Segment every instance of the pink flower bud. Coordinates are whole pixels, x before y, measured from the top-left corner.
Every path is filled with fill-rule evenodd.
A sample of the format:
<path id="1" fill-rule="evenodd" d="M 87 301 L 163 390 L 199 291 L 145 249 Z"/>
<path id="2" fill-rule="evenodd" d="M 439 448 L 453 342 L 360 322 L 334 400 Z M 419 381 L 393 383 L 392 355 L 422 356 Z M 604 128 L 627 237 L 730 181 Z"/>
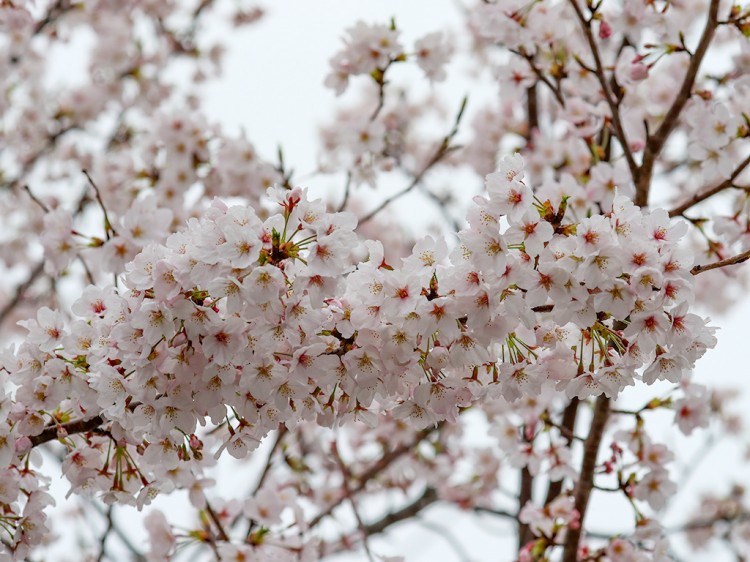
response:
<path id="1" fill-rule="evenodd" d="M 192 449 L 196 450 L 200 450 L 203 448 L 203 444 L 201 440 L 194 434 L 191 434 L 189 440 L 189 444 L 191 448 Z"/>
<path id="2" fill-rule="evenodd" d="M 630 68 L 629 75 L 632 81 L 641 81 L 647 78 L 649 74 L 649 67 L 639 62 L 634 62 Z"/>
<path id="3" fill-rule="evenodd" d="M 27 436 L 22 436 L 15 441 L 15 451 L 17 455 L 22 456 L 28 453 L 32 448 L 32 444 L 31 439 Z"/>
<path id="4" fill-rule="evenodd" d="M 642 151 L 645 146 L 645 142 L 643 140 L 639 139 L 633 141 L 629 143 L 631 151 L 636 152 Z"/>
<path id="5" fill-rule="evenodd" d="M 603 39 L 607 39 L 612 36 L 613 31 L 611 27 L 605 20 L 601 20 L 599 28 L 599 38 Z"/>

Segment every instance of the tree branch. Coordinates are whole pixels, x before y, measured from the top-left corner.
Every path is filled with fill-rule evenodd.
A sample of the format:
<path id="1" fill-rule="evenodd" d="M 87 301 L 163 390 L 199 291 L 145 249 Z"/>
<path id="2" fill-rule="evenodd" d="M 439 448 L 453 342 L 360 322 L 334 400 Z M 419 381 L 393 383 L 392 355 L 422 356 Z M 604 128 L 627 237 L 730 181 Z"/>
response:
<path id="1" fill-rule="evenodd" d="M 601 394 L 596 401 L 590 432 L 584 446 L 584 453 L 580 476 L 575 495 L 575 506 L 580 516 L 578 528 L 569 527 L 567 533 L 563 555 L 562 562 L 576 562 L 578 547 L 591 492 L 594 481 L 594 472 L 600 444 L 602 439 L 609 412 L 610 400 Z"/>
<path id="2" fill-rule="evenodd" d="M 704 265 L 696 265 L 691 270 L 691 274 L 696 275 L 703 272 L 723 267 L 742 263 L 750 259 L 750 250 L 746 251 L 732 257 Z"/>
<path id="3" fill-rule="evenodd" d="M 366 487 L 367 483 L 379 474 L 399 458 L 410 451 L 418 444 L 434 432 L 441 430 L 445 422 L 441 422 L 435 427 L 431 427 L 418 432 L 413 440 L 386 453 L 375 462 L 372 466 L 359 476 L 354 476 L 351 478 L 357 481 L 357 485 L 351 488 L 350 495 L 355 495 L 360 492 Z M 339 506 L 346 498 L 343 497 L 338 499 L 322 512 L 312 519 L 309 525 L 309 529 L 317 526 L 323 519 L 331 514 L 335 508 Z"/>
<path id="4" fill-rule="evenodd" d="M 445 156 L 459 148 L 459 146 L 451 145 L 451 142 L 457 133 L 460 123 L 465 111 L 468 100 L 466 96 L 463 100 L 452 129 L 442 140 L 437 150 L 425 166 L 414 177 L 410 184 L 400 191 L 384 200 L 379 206 L 358 221 L 360 226 L 370 220 L 386 207 L 396 200 L 402 197 L 411 191 L 419 184 L 430 169 L 442 160 Z"/>
<path id="5" fill-rule="evenodd" d="M 518 511 L 519 515 L 524 506 L 532 499 L 534 478 L 527 467 L 522 467 L 520 475 L 520 490 L 518 500 Z M 522 523 L 519 518 L 518 541 L 518 551 L 534 537 L 528 524 Z"/>
<path id="6" fill-rule="evenodd" d="M 574 432 L 579 402 L 578 398 L 573 398 L 565 408 L 560 426 L 561 433 L 569 445 L 575 436 Z M 561 494 L 563 488 L 564 478 L 554 482 L 550 481 L 545 501 L 545 505 L 549 504 Z"/>
<path id="7" fill-rule="evenodd" d="M 392 512 L 377 520 L 365 526 L 367 534 L 370 535 L 381 533 L 391 526 L 397 523 L 411 518 L 415 516 L 427 507 L 435 503 L 439 500 L 437 493 L 434 488 L 427 487 L 421 495 L 412 502 L 397 510 Z"/>
<path id="8" fill-rule="evenodd" d="M 0 326 L 2 324 L 23 298 L 25 293 L 33 283 L 37 280 L 44 270 L 44 260 L 41 260 L 34 268 L 29 275 L 29 277 L 22 284 L 18 286 L 13 297 L 0 311 Z"/>
<path id="9" fill-rule="evenodd" d="M 724 190 L 733 186 L 736 179 L 750 164 L 750 155 L 738 165 L 738 166 L 726 180 L 704 191 L 696 193 L 689 199 L 668 212 L 671 218 L 682 215 L 686 210 L 703 201 Z"/>
<path id="10" fill-rule="evenodd" d="M 31 442 L 33 447 L 58 439 L 58 432 L 62 429 L 68 435 L 90 432 L 96 429 L 106 422 L 101 416 L 96 416 L 85 420 L 75 420 L 63 424 L 48 426 L 38 435 L 30 437 Z"/>
<path id="11" fill-rule="evenodd" d="M 568 0 L 574 10 L 588 44 L 595 63 L 595 67 L 593 71 L 598 80 L 608 106 L 612 115 L 612 122 L 614 129 L 614 134 L 618 139 L 632 175 L 634 182 L 637 179 L 639 172 L 624 131 L 620 117 L 618 103 L 613 97 L 608 85 L 600 55 L 599 49 L 593 35 L 591 28 L 591 22 L 586 19 L 576 0 Z M 645 205 L 638 203 L 638 197 L 636 194 L 636 204 Z"/>
<path id="12" fill-rule="evenodd" d="M 655 133 L 647 138 L 647 142 L 644 149 L 643 160 L 636 178 L 636 204 L 644 207 L 647 203 L 654 164 L 669 136 L 677 124 L 680 115 L 692 92 L 699 68 L 711 42 L 718 23 L 718 12 L 720 0 L 711 0 L 707 22 L 696 50 L 692 53 L 690 63 L 682 83 L 677 92 L 677 96 Z"/>

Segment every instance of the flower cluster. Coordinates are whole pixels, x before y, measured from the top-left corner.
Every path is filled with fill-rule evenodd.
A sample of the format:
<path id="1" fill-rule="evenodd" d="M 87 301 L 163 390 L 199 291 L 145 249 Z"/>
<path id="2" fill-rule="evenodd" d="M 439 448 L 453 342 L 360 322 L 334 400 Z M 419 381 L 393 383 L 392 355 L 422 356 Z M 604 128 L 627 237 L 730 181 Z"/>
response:
<path id="1" fill-rule="evenodd" d="M 450 252 L 445 242 L 428 237 L 418 242 L 399 268 L 386 264 L 380 244 L 367 242 L 368 261 L 356 264 L 356 219 L 347 213 L 328 214 L 320 201 L 309 201 L 304 190 L 275 188 L 268 193 L 273 212 L 263 221 L 251 208 L 214 202 L 207 212 L 161 244 L 148 244 L 125 269 L 124 289 L 89 287 L 72 309 L 80 317 L 67 327 L 60 313 L 44 308 L 25 325 L 29 334 L 6 367 L 19 390 L 6 418 L 6 443 L 23 455 L 49 422 L 59 428 L 62 421 L 98 416 L 117 445 L 114 454 L 102 447 L 107 437 L 89 435 L 90 453 L 68 441 L 67 472 L 72 491 L 99 490 L 111 501 L 146 503 L 159 491 L 195 485 L 201 471 L 186 480 L 178 466 L 203 459 L 203 445 L 194 432 L 209 421 L 226 435 L 215 453 L 242 458 L 282 423 L 290 428 L 303 419 L 330 426 L 351 419 L 374 423 L 379 412 L 388 410 L 417 429 L 456 419 L 460 409 L 487 398 L 514 402 L 552 388 L 581 399 L 602 394 L 613 397 L 637 379 L 679 381 L 714 339 L 704 321 L 687 310 L 692 288 L 687 259 L 674 248 L 682 232 L 658 212 L 644 213 L 625 198 L 616 198 L 611 214 L 578 220 L 566 207 L 566 198 L 541 201 L 523 181 L 522 161 L 516 155 L 487 178 L 488 198 L 478 197 L 458 247 Z"/>

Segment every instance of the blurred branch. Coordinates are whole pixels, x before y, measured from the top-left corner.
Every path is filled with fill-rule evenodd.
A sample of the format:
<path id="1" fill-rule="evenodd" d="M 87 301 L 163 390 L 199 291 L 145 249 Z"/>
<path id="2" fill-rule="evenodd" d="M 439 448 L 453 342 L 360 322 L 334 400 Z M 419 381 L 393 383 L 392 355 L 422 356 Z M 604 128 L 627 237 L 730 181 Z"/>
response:
<path id="1" fill-rule="evenodd" d="M 580 402 L 578 398 L 572 398 L 564 410 L 561 423 L 557 427 L 569 446 L 573 440 L 577 438 L 574 433 L 576 419 L 577 417 L 578 406 Z M 562 492 L 564 482 L 564 478 L 557 481 L 550 481 L 545 501 L 545 505 L 549 504 L 557 498 Z"/>
<path id="2" fill-rule="evenodd" d="M 598 47 L 591 28 L 591 21 L 587 20 L 578 4 L 578 0 L 569 0 L 579 22 L 594 60 L 595 68 L 591 69 L 597 78 L 612 116 L 612 122 L 615 135 L 619 141 L 634 181 L 639 177 L 639 170 L 628 142 L 620 117 L 618 101 L 613 98 L 605 73 Z M 636 193 L 636 204 L 643 206 L 642 198 Z M 579 64 L 585 68 L 580 60 Z"/>
<path id="3" fill-rule="evenodd" d="M 99 542 L 100 544 L 99 550 L 99 554 L 97 558 L 97 562 L 102 562 L 105 560 L 106 552 L 106 541 L 113 529 L 113 522 L 112 517 L 113 505 L 109 505 L 104 514 L 107 524 L 106 528 L 101 537 Z"/>
<path id="4" fill-rule="evenodd" d="M 523 546 L 533 538 L 533 534 L 529 525 L 520 521 L 520 514 L 526 504 L 532 500 L 534 479 L 527 466 L 521 468 L 520 479 L 520 490 L 518 498 L 518 509 L 519 519 L 518 540 L 517 545 L 519 552 Z"/>
<path id="5" fill-rule="evenodd" d="M 44 271 L 44 260 L 41 260 L 30 273 L 27 279 L 17 287 L 14 295 L 11 299 L 0 311 L 0 326 L 20 302 L 23 300 L 25 293 Z"/>
<path id="6" fill-rule="evenodd" d="M 345 498 L 349 501 L 359 529 L 362 534 L 362 543 L 366 554 L 370 562 L 376 562 L 370 549 L 368 540 L 370 535 L 368 527 L 364 523 L 352 494 L 350 484 L 350 479 L 351 473 L 338 452 L 337 442 L 335 440 L 332 445 L 332 454 L 342 474 L 344 494 Z"/>
<path id="7" fill-rule="evenodd" d="M 750 155 L 738 165 L 738 166 L 726 180 L 704 191 L 695 194 L 689 199 L 668 212 L 670 217 L 674 217 L 682 215 L 688 209 L 701 202 L 726 189 L 734 186 L 734 182 L 739 175 L 750 165 Z"/>
<path id="8" fill-rule="evenodd" d="M 440 422 L 437 426 L 428 428 L 418 432 L 413 440 L 394 449 L 384 454 L 368 469 L 359 476 L 352 476 L 352 479 L 357 480 L 357 485 L 351 489 L 351 494 L 355 495 L 360 492 L 365 488 L 369 481 L 377 476 L 394 462 L 409 452 L 422 441 L 428 437 L 434 432 L 439 432 L 442 428 L 445 422 Z M 329 516 L 333 511 L 337 507 L 342 503 L 345 498 L 339 498 L 322 512 L 313 518 L 309 524 L 310 529 L 316 526 L 325 518 Z"/>
<path id="9" fill-rule="evenodd" d="M 414 189 L 422 180 L 429 170 L 443 159 L 447 155 L 461 147 L 457 145 L 451 145 L 451 142 L 456 135 L 468 101 L 468 97 L 464 97 L 452 129 L 442 140 L 437 150 L 420 172 L 415 175 L 411 183 L 406 187 L 397 193 L 384 200 L 379 206 L 359 220 L 359 226 L 374 218 L 377 214 L 394 201 L 404 196 Z"/>
<path id="10" fill-rule="evenodd" d="M 594 484 L 594 472 L 600 445 L 609 413 L 610 401 L 605 395 L 600 395 L 596 401 L 589 434 L 584 445 L 584 453 L 579 480 L 575 493 L 575 507 L 579 514 L 579 527 L 568 527 L 564 548 L 562 562 L 576 562 L 579 543 L 591 492 Z"/>

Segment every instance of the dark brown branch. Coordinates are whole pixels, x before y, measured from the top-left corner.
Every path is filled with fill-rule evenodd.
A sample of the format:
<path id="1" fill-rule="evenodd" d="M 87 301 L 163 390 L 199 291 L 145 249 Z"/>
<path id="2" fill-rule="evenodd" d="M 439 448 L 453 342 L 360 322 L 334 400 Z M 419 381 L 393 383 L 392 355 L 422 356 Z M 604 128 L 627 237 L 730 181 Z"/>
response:
<path id="1" fill-rule="evenodd" d="M 216 528 L 219 537 L 222 541 L 229 542 L 230 539 L 223 526 L 221 522 L 219 517 L 207 501 L 205 510 L 211 520 Z"/>
<path id="2" fill-rule="evenodd" d="M 526 136 L 527 142 L 531 142 L 533 136 L 533 132 L 539 128 L 539 115 L 538 106 L 537 83 L 528 88 L 526 92 L 527 122 L 528 128 Z"/>
<path id="3" fill-rule="evenodd" d="M 691 274 L 695 275 L 707 271 L 732 265 L 740 264 L 750 259 L 750 249 L 737 255 L 715 262 L 703 265 L 696 265 L 691 270 Z"/>
<path id="4" fill-rule="evenodd" d="M 63 430 L 65 434 L 69 435 L 89 432 L 95 430 L 106 422 L 101 416 L 96 416 L 85 420 L 76 420 L 58 425 L 47 426 L 39 435 L 30 437 L 31 442 L 33 447 L 58 439 L 59 430 Z"/>
<path id="5" fill-rule="evenodd" d="M 35 196 L 28 184 L 24 184 L 23 188 L 28 194 L 34 203 L 36 203 L 45 213 L 49 213 L 50 209 L 39 199 Z"/>
<path id="6" fill-rule="evenodd" d="M 520 51 L 510 51 L 525 59 L 532 71 L 536 76 L 538 80 L 547 86 L 561 107 L 565 108 L 565 100 L 559 88 L 552 83 L 536 65 L 533 60 L 533 56 Z M 536 88 L 536 85 L 531 88 Z M 532 128 L 530 124 L 529 129 Z"/>
<path id="7" fill-rule="evenodd" d="M 648 202 L 648 196 L 654 165 L 663 147 L 677 123 L 680 115 L 691 94 L 699 69 L 714 35 L 718 22 L 718 12 L 720 0 L 711 0 L 707 22 L 696 50 L 692 53 L 690 63 L 682 83 L 678 89 L 676 98 L 669 109 L 657 130 L 648 137 L 644 151 L 642 163 L 634 179 L 636 183 L 636 204 L 646 206 Z"/>
<path id="8" fill-rule="evenodd" d="M 750 155 L 738 165 L 738 166 L 728 178 L 722 182 L 710 188 L 695 194 L 689 199 L 668 212 L 670 217 L 674 217 L 682 215 L 688 209 L 720 192 L 733 186 L 736 179 L 750 164 Z"/>
<path id="9" fill-rule="evenodd" d="M 528 468 L 529 467 L 522 467 L 520 477 L 520 486 L 518 511 L 519 515 L 523 508 L 532 498 L 534 479 Z M 533 538 L 533 534 L 528 524 L 520 522 L 519 518 L 518 541 L 518 549 L 519 551 Z"/>
<path id="10" fill-rule="evenodd" d="M 591 429 L 584 445 L 584 453 L 579 480 L 575 494 L 575 505 L 580 517 L 579 521 L 580 525 L 576 528 L 570 527 L 568 530 L 564 547 L 562 562 L 576 562 L 579 543 L 591 492 L 594 482 L 594 472 L 598 454 L 609 412 L 610 402 L 606 396 L 601 395 L 597 398 L 591 423 Z"/>
<path id="11" fill-rule="evenodd" d="M 105 233 L 108 240 L 110 239 L 110 232 L 112 235 L 116 235 L 116 231 L 115 231 L 109 218 L 107 210 L 102 199 L 100 191 L 88 172 L 87 170 L 83 169 L 82 172 L 86 177 L 89 183 L 92 187 L 95 193 L 95 197 L 101 208 L 104 216 L 105 226 Z"/>
<path id="12" fill-rule="evenodd" d="M 562 419 L 559 430 L 569 445 L 575 437 L 574 432 L 579 402 L 578 398 L 573 398 L 568 404 L 564 410 Z M 559 496 L 563 488 L 564 478 L 558 481 L 550 482 L 545 501 L 545 505 L 549 504 Z"/>

